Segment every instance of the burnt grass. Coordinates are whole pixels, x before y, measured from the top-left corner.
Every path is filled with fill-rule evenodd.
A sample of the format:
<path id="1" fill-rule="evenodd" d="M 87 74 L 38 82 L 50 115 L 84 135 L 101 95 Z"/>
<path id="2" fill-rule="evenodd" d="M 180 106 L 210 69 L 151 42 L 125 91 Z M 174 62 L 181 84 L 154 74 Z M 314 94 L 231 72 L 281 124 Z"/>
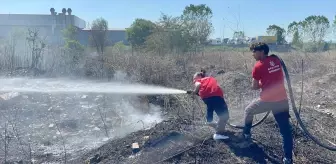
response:
<path id="1" fill-rule="evenodd" d="M 104 145 L 85 154 L 79 158 L 68 162 L 71 163 L 83 163 L 91 158 L 91 163 L 171 163 L 262 163 L 282 163 L 282 139 L 276 124 L 272 116 L 269 116 L 264 123 L 252 129 L 252 137 L 254 141 L 253 145 L 247 148 L 241 148 L 237 139 L 240 130 L 235 129 L 228 127 L 228 132 L 230 139 L 224 142 L 213 140 L 211 136 L 213 131 L 205 129 L 203 134 L 196 134 L 191 137 L 181 137 L 184 139 L 179 139 L 175 136 L 185 136 L 186 126 L 195 128 L 188 131 L 195 132 L 205 127 L 203 126 L 193 126 L 192 120 L 179 118 L 167 120 L 158 124 L 151 129 L 134 132 L 122 138 L 115 139 Z M 327 164 L 336 163 L 336 153 L 323 148 L 317 145 L 300 131 L 300 129 L 296 129 L 293 113 L 292 117 L 294 144 L 294 153 L 295 163 L 301 164 L 314 163 L 323 163 Z M 328 130 L 335 131 L 335 122 L 333 118 L 321 113 L 311 110 L 302 114 L 303 119 L 308 118 L 317 119 L 322 123 L 329 124 Z M 138 141 L 140 148 L 140 152 L 132 152 L 131 144 Z M 179 141 L 183 144 L 182 148 L 174 148 Z M 154 151 L 154 149 L 161 149 L 151 154 L 146 152 Z M 169 153 L 162 151 L 171 149 Z M 149 136 L 148 140 L 144 139 L 145 136 Z M 187 141 L 192 144 L 188 145 Z M 133 161 L 138 158 L 137 162 Z"/>
<path id="2" fill-rule="evenodd" d="M 262 124 L 252 129 L 252 137 L 254 141 L 253 145 L 247 148 L 240 147 L 238 136 L 241 130 L 228 127 L 228 132 L 230 139 L 224 142 L 216 141 L 212 139 L 213 129 L 204 125 L 195 125 L 192 117 L 176 117 L 157 124 L 156 126 L 150 129 L 134 132 L 124 137 L 112 140 L 98 148 L 91 150 L 79 157 L 67 162 L 70 163 L 110 163 L 126 163 L 124 164 L 133 163 L 145 164 L 154 163 L 173 163 L 177 164 L 196 163 L 208 164 L 231 163 L 247 163 L 251 164 L 268 163 L 282 163 L 283 154 L 282 145 L 282 138 L 272 115 L 270 115 Z M 294 114 L 291 110 L 291 122 L 293 127 L 294 147 L 294 162 L 298 164 L 322 163 L 329 164 L 336 163 L 336 153 L 321 147 L 308 138 L 297 125 L 296 119 Z M 305 107 L 301 111 L 301 117 L 310 132 L 324 143 L 330 145 L 325 139 L 335 142 L 336 126 L 336 122 L 334 117 L 325 113 L 319 112 L 312 108 Z M 240 94 L 249 84 L 249 80 L 246 75 L 236 76 L 230 76 L 230 74 L 225 74 L 217 78 L 223 78 L 224 85 L 227 95 L 233 95 L 233 97 L 244 97 Z M 234 108 L 228 109 L 233 112 L 233 118 L 242 119 L 239 109 L 235 109 L 234 99 L 227 97 L 229 105 Z M 140 148 L 139 152 L 133 152 L 131 146 L 134 142 L 139 143 Z M 196 122 L 200 120 L 204 120 L 203 116 L 195 118 Z M 242 102 L 244 107 L 250 99 L 238 102 Z M 238 112 L 238 116 L 234 116 L 234 112 Z M 149 140 L 144 138 L 148 136 Z"/>
<path id="3" fill-rule="evenodd" d="M 252 129 L 252 133 L 255 144 L 248 148 L 241 148 L 237 136 L 241 130 L 235 129 L 228 127 L 229 140 L 224 142 L 220 142 L 212 140 L 213 129 L 203 125 L 193 125 L 193 120 L 188 117 L 178 117 L 174 117 L 157 124 L 153 128 L 133 132 L 121 138 L 114 138 L 101 146 L 77 156 L 68 155 L 67 162 L 76 164 L 83 163 L 100 163 L 104 164 L 135 163 L 182 163 L 239 163 L 281 163 L 283 155 L 282 144 L 282 139 L 272 114 L 260 125 Z M 296 126 L 296 119 L 293 113 L 291 113 L 291 121 L 293 126 L 294 146 L 294 161 L 299 164 L 322 163 L 329 164 L 336 163 L 336 153 L 328 150 L 317 145 L 302 132 L 300 128 Z M 313 135 L 320 139 L 328 139 L 335 143 L 336 125 L 335 118 L 327 114 L 319 112 L 311 108 L 303 108 L 301 115 L 303 120 Z M 246 103 L 250 101 L 247 97 L 245 101 L 243 93 L 247 93 L 246 88 L 250 85 L 249 74 L 238 74 L 228 72 L 217 78 L 221 81 L 227 95 L 232 96 L 227 98 L 229 106 L 235 106 L 233 102 L 242 103 L 242 106 L 246 106 Z M 315 92 L 315 88 L 308 86 L 305 94 L 308 94 L 310 89 L 314 91 L 310 95 L 316 99 L 314 105 L 320 105 L 322 100 L 326 101 L 326 97 L 333 95 L 321 92 L 321 95 Z M 39 163 L 46 163 L 50 162 L 65 163 L 61 156 L 55 157 L 46 155 L 42 155 L 35 158 L 39 159 Z M 139 143 L 140 148 L 140 152 L 133 152 L 131 147 L 134 142 Z M 327 106 L 333 103 L 334 98 L 330 98 L 330 102 L 326 102 Z M 197 116 L 196 120 L 203 120 L 205 119 Z M 236 100 L 235 97 L 242 97 L 242 100 Z M 239 111 L 237 118 L 242 119 Z M 326 82 L 328 85 L 335 81 Z M 311 101 L 311 99 L 306 99 L 306 101 Z M 328 88 L 329 91 L 334 88 Z M 253 95 L 253 92 L 247 94 Z M 297 100 L 299 96 L 295 96 Z"/>

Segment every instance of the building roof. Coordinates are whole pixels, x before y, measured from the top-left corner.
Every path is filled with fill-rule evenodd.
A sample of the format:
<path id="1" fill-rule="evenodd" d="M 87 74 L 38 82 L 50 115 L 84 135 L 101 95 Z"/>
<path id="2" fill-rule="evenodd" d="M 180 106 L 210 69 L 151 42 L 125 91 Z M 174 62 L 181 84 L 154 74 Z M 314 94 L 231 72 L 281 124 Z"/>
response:
<path id="1" fill-rule="evenodd" d="M 63 15 L 54 15 L 56 16 L 45 14 L 0 14 L 0 25 L 7 26 L 49 26 L 55 24 L 66 24 L 70 23 L 80 28 L 85 28 L 86 22 L 82 19 L 74 15 Z M 64 21 L 65 19 L 65 23 L 63 23 Z"/>
<path id="2" fill-rule="evenodd" d="M 0 25 L 23 25 L 27 26 L 32 25 L 49 25 L 53 24 L 52 19 L 49 19 L 53 16 L 50 14 L 9 14 L 11 13 L 6 14 L 2 13 L 1 15 L 0 13 Z M 68 14 L 65 16 L 71 16 L 75 18 L 76 20 L 75 19 L 74 23 L 79 23 L 75 25 L 83 29 L 81 30 L 88 31 L 92 29 L 88 28 L 83 28 L 86 26 L 86 22 L 82 19 L 74 15 L 68 15 Z M 107 30 L 112 31 L 126 31 L 127 28 L 110 28 Z M 58 16 L 59 12 L 56 16 Z"/>

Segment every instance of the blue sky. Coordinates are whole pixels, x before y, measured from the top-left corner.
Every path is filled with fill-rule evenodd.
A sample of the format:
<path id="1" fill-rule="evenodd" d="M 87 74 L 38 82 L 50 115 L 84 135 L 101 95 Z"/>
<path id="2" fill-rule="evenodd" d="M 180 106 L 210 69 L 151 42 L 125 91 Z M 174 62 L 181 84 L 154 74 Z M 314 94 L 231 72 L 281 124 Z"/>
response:
<path id="1" fill-rule="evenodd" d="M 207 4 L 213 11 L 213 23 L 215 31 L 212 35 L 213 38 L 220 37 L 232 37 L 233 31 L 237 29 L 237 23 L 239 30 L 243 30 L 247 36 L 266 35 L 266 28 L 271 24 L 276 24 L 282 27 L 287 27 L 290 22 L 302 20 L 309 15 L 325 15 L 332 22 L 336 13 L 335 7 L 336 5 L 336 0 L 272 0 L 274 1 L 266 0 L 171 0 L 167 1 L 149 0 L 59 0 L 1 0 L 0 11 L 1 14 L 14 14 L 18 13 L 23 14 L 49 14 L 49 8 L 54 7 L 57 12 L 61 12 L 62 8 L 72 8 L 73 14 L 89 22 L 97 18 L 102 17 L 108 20 L 110 28 L 128 28 L 135 18 L 143 18 L 155 21 L 160 17 L 161 12 L 171 15 L 176 16 L 180 15 L 186 5 L 193 4 Z"/>

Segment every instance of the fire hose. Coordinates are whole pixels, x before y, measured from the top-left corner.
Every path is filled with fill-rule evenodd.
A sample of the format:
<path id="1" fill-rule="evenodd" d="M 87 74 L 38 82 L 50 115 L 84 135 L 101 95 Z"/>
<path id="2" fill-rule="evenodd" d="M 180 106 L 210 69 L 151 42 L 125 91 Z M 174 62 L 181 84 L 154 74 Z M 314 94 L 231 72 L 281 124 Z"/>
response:
<path id="1" fill-rule="evenodd" d="M 291 81 L 289 75 L 287 68 L 284 62 L 281 58 L 276 55 L 273 54 L 272 57 L 275 57 L 279 59 L 281 63 L 284 72 L 289 92 L 290 99 L 294 113 L 295 116 L 301 128 L 306 135 L 318 145 L 322 147 L 332 151 L 336 151 L 336 146 L 330 146 L 323 143 L 317 138 L 310 133 L 305 125 L 304 125 L 302 120 L 300 116 L 300 113 L 297 108 L 295 104 L 294 95 L 292 89 Z M 271 111 L 268 111 L 264 117 L 260 120 L 259 121 L 252 125 L 252 127 L 258 126 L 260 124 L 267 118 Z M 235 128 L 242 129 L 243 127 L 244 126 L 233 125 L 235 124 L 229 123 L 228 124 L 228 125 Z"/>
<path id="2" fill-rule="evenodd" d="M 336 151 L 336 146 L 330 146 L 323 143 L 317 138 L 310 133 L 307 128 L 302 121 L 301 116 L 300 118 L 300 113 L 296 107 L 295 103 L 294 96 L 292 89 L 292 87 L 288 71 L 284 62 L 281 58 L 276 55 L 273 54 L 270 56 L 278 58 L 280 61 L 284 72 L 289 92 L 290 99 L 294 113 L 295 116 L 301 128 L 306 135 L 318 145 L 322 147 L 332 151 Z M 264 117 L 260 120 L 252 125 L 252 127 L 255 127 L 259 125 L 267 118 L 271 111 L 268 111 Z M 235 128 L 242 129 L 245 127 L 233 124 L 229 122 L 228 121 L 228 125 Z"/>
<path id="3" fill-rule="evenodd" d="M 304 125 L 300 116 L 300 114 L 297 109 L 295 104 L 294 95 L 292 89 L 291 83 L 288 71 L 284 62 L 281 58 L 273 54 L 274 55 L 270 55 L 279 59 L 283 68 L 284 74 L 285 72 L 285 77 L 286 79 L 289 92 L 290 100 L 291 100 L 292 108 L 294 112 L 296 118 L 300 126 L 304 133 L 318 145 L 322 147 L 332 151 L 336 151 L 336 146 L 330 146 L 323 143 L 309 132 L 305 125 Z"/>

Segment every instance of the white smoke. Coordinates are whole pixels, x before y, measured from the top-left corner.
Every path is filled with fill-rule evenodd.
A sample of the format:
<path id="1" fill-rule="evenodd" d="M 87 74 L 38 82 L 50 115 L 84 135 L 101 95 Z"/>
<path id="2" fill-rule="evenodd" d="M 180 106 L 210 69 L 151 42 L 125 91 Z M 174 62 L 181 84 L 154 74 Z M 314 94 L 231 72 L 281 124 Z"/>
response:
<path id="1" fill-rule="evenodd" d="M 125 95 L 90 93 L 41 93 L 31 92 L 27 93 L 19 92 L 20 95 L 5 101 L 7 102 L 14 101 L 11 103 L 6 103 L 6 113 L 2 113 L 0 117 L 0 125 L 3 125 L 5 121 L 11 118 L 16 121 L 16 125 L 20 134 L 25 142 L 29 141 L 35 153 L 46 154 L 60 155 L 64 152 L 63 147 L 63 140 L 68 153 L 81 153 L 90 149 L 95 148 L 117 137 L 121 137 L 135 131 L 150 127 L 162 121 L 160 107 L 142 101 L 135 95 Z M 129 83 L 127 74 L 117 71 L 113 80 L 123 83 Z M 13 157 L 18 150 L 20 146 L 12 146 L 11 149 Z M 15 83 L 7 84 L 15 89 Z M 5 84 L 6 79 L 2 79 L 1 83 Z M 29 79 L 32 84 L 35 79 Z M 66 86 L 66 80 L 61 80 Z M 17 83 L 17 87 L 24 87 L 24 85 L 20 86 Z M 18 112 L 14 112 L 14 106 L 17 111 Z M 4 130 L 2 126 L 0 130 Z"/>

